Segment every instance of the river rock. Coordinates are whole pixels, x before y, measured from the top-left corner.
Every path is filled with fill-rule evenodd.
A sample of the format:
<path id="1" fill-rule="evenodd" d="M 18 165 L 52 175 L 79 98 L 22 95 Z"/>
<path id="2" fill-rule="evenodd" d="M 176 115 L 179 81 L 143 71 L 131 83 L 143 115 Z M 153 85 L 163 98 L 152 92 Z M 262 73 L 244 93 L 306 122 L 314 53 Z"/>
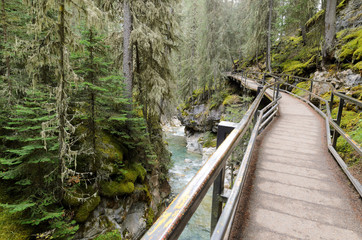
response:
<path id="1" fill-rule="evenodd" d="M 342 82 L 344 86 L 349 87 L 357 86 L 358 85 L 362 84 L 361 74 L 354 74 L 351 69 L 349 69 L 338 73 L 337 74 L 337 78 Z"/>
<path id="2" fill-rule="evenodd" d="M 202 146 L 199 142 L 199 140 L 203 135 L 203 133 L 199 133 L 191 134 L 188 132 L 186 134 L 186 140 L 187 144 L 186 146 L 188 151 L 198 153 L 202 153 Z"/>
<path id="3" fill-rule="evenodd" d="M 192 161 L 192 160 L 187 158 L 183 161 L 186 163 L 191 163 Z"/>

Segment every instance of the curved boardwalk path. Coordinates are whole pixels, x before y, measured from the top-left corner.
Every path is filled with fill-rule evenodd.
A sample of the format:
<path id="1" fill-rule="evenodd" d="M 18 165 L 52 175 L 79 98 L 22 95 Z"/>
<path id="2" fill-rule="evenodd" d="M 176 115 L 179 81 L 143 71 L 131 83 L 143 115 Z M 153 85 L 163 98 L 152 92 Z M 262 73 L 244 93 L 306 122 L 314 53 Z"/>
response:
<path id="1" fill-rule="evenodd" d="M 327 149 L 325 130 L 325 125 L 320 116 L 308 106 L 295 98 L 286 94 L 282 94 L 279 115 L 268 128 L 259 138 L 257 148 L 254 152 L 254 162 L 250 170 L 251 179 L 246 188 L 246 197 L 241 200 L 233 227 L 231 239 L 315 239 L 362 240 L 361 206 L 362 202 L 360 198 L 352 192 L 349 183 Z"/>

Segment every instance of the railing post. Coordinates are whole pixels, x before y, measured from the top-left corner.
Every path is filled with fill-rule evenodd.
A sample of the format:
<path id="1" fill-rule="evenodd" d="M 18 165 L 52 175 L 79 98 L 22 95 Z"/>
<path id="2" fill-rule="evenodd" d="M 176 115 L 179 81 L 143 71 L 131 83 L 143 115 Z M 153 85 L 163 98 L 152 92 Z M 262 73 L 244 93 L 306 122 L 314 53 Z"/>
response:
<path id="1" fill-rule="evenodd" d="M 340 126 L 340 124 L 342 116 L 343 109 L 344 103 L 344 99 L 342 98 L 340 98 L 340 100 L 338 112 L 336 122 L 337 125 Z M 332 146 L 335 148 L 336 146 L 337 140 L 340 135 L 337 131 L 336 129 L 334 130 Z"/>
<path id="2" fill-rule="evenodd" d="M 309 101 L 311 101 L 311 97 L 312 95 L 311 94 L 313 89 L 313 81 L 311 81 L 310 91 L 311 93 L 309 93 Z"/>
<path id="3" fill-rule="evenodd" d="M 279 94 L 280 86 L 280 84 L 277 84 L 277 88 L 276 97 L 274 100 L 278 98 Z"/>
<path id="4" fill-rule="evenodd" d="M 334 96 L 333 89 L 332 89 L 331 93 L 330 104 L 329 102 L 330 106 L 329 104 L 330 110 L 331 114 L 332 113 L 334 101 Z"/>
<path id="5" fill-rule="evenodd" d="M 266 73 L 264 73 L 263 76 L 262 85 L 264 86 L 265 85 Z"/>
<path id="6" fill-rule="evenodd" d="M 225 167 L 225 166 L 226 165 L 224 165 L 221 170 L 214 182 L 213 189 L 212 202 L 211 217 L 210 236 L 211 236 L 217 224 L 217 223 L 222 211 L 222 204 L 221 197 L 220 197 L 224 190 Z M 218 126 L 217 137 L 217 146 L 218 148 L 227 137 L 229 133 L 233 131 L 237 124 L 236 123 L 221 121 Z"/>

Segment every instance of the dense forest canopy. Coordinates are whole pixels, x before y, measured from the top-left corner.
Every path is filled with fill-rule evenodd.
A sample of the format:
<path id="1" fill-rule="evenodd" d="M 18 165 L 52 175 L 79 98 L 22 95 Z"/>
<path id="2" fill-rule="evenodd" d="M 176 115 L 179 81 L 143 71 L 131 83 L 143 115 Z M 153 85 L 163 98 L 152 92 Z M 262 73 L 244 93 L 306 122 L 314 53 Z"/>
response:
<path id="1" fill-rule="evenodd" d="M 161 183 L 167 181 L 167 173 L 170 163 L 170 155 L 162 138 L 161 117 L 173 115 L 179 102 L 190 97 L 196 89 L 203 89 L 211 98 L 214 91 L 223 87 L 222 73 L 234 69 L 254 66 L 261 71 L 286 72 L 306 76 L 316 69 L 328 68 L 328 64 L 336 64 L 343 69 L 350 68 L 357 72 L 361 70 L 361 43 L 336 53 L 336 33 L 344 28 L 324 33 L 326 24 L 335 25 L 336 13 L 344 9 L 349 1 L 301 0 L 170 0 L 166 1 L 150 0 L 1 0 L 0 51 L 0 188 L 2 196 L 0 200 L 3 222 L 16 229 L 18 239 L 25 239 L 29 236 L 36 236 L 40 239 L 51 237 L 58 239 L 72 238 L 91 211 L 95 209 L 102 199 L 132 194 L 135 190 L 135 184 L 143 184 L 148 194 L 154 186 L 146 181 L 147 176 L 156 176 Z M 300 51 L 282 52 L 283 46 L 297 44 Z M 361 38 L 361 28 L 356 26 L 355 36 L 352 40 Z M 339 40 L 347 41 L 345 32 Z M 154 212 L 159 206 L 151 204 Z"/>

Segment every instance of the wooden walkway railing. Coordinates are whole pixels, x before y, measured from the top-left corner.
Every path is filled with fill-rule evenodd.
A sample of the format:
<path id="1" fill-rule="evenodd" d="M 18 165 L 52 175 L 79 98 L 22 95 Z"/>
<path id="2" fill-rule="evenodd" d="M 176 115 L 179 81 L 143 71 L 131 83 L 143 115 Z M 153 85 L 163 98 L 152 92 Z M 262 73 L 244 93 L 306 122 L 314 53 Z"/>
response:
<path id="1" fill-rule="evenodd" d="M 214 153 L 202 167 L 185 188 L 173 201 L 155 223 L 142 238 L 143 240 L 154 239 L 177 239 L 180 235 L 206 194 L 211 185 L 214 184 L 213 197 L 213 207 L 211 215 L 211 239 L 218 240 L 223 238 L 229 235 L 231 226 L 235 212 L 245 180 L 256 137 L 267 125 L 278 111 L 279 89 L 280 84 L 296 88 L 287 81 L 294 76 L 270 74 L 250 72 L 244 72 L 241 74 L 227 74 L 228 77 L 239 82 L 246 87 L 256 90 L 258 93 L 256 98 L 243 118 L 235 127 Z M 361 195 L 362 191 L 361 184 L 350 173 L 346 165 L 334 148 L 330 134 L 330 125 L 337 132 L 346 139 L 357 152 L 361 155 L 361 147 L 354 141 L 339 127 L 339 122 L 335 123 L 331 118 L 329 102 L 314 94 L 310 91 L 306 90 L 309 94 L 325 102 L 327 107 L 325 113 L 310 102 L 310 100 L 302 99 L 312 106 L 319 114 L 324 117 L 327 129 L 327 135 L 328 147 L 331 152 L 341 167 Z M 243 159 L 231 191 L 228 195 L 224 193 L 224 186 L 225 168 L 227 160 L 246 133 L 251 126 L 253 127 L 250 137 L 248 146 L 244 154 Z M 265 96 L 272 100 L 269 105 L 259 111 L 261 100 Z M 345 96 L 335 91 L 331 86 L 332 93 L 348 101 L 354 101 L 356 105 L 362 104 L 357 100 L 352 100 Z M 223 209 L 221 196 L 227 197 L 227 201 Z M 250 81 L 249 76 L 258 76 L 259 81 Z M 267 78 L 274 78 L 273 83 L 267 83 Z M 218 137 L 218 143 L 225 134 L 225 132 Z M 338 137 L 335 133 L 334 138 Z M 310 79 L 303 79 L 310 81 Z"/>

